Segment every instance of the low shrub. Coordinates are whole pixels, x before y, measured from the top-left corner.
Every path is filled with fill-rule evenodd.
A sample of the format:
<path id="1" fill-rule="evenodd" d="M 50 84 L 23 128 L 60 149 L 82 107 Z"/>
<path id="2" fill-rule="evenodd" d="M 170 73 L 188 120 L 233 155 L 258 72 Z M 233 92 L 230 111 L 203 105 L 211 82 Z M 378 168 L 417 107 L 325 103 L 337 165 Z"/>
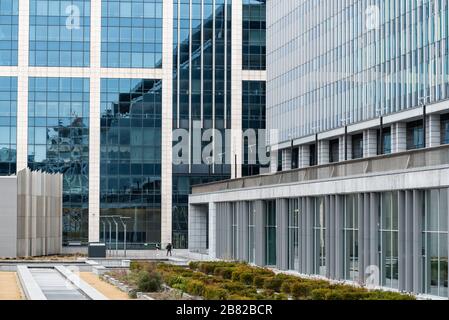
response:
<path id="1" fill-rule="evenodd" d="M 198 270 L 206 274 L 213 274 L 216 267 L 216 265 L 215 264 L 207 263 L 200 263 L 198 266 Z"/>
<path id="2" fill-rule="evenodd" d="M 214 274 L 223 278 L 224 279 L 230 279 L 232 278 L 233 268 L 225 267 L 216 267 L 214 271 Z"/>
<path id="3" fill-rule="evenodd" d="M 292 296 L 296 299 L 303 298 L 307 298 L 311 295 L 312 290 L 316 288 L 313 284 L 306 282 L 305 283 L 301 282 L 296 282 L 298 283 L 293 284 L 291 288 L 291 292 Z"/>
<path id="4" fill-rule="evenodd" d="M 228 300 L 252 300 L 251 298 L 244 296 L 239 295 L 237 294 L 233 294 L 235 295 L 230 295 L 228 298 Z"/>
<path id="5" fill-rule="evenodd" d="M 162 279 L 161 275 L 157 272 L 153 271 L 154 272 L 150 272 L 143 270 L 139 272 L 139 275 L 137 284 L 139 291 L 146 292 L 155 292 L 160 291 L 160 290 L 162 286 Z"/>
<path id="6" fill-rule="evenodd" d="M 196 261 L 190 261 L 189 264 L 188 263 L 190 269 L 193 270 L 197 270 L 200 262 Z"/>
<path id="7" fill-rule="evenodd" d="M 167 277 L 165 281 L 166 282 L 168 286 L 173 287 L 173 286 L 181 284 L 184 285 L 186 284 L 186 280 L 184 277 L 175 275 L 171 275 Z"/>
<path id="8" fill-rule="evenodd" d="M 247 285 L 251 285 L 252 284 L 254 279 L 254 275 L 252 273 L 248 272 L 244 272 L 240 274 L 240 282 L 241 282 Z"/>
<path id="9" fill-rule="evenodd" d="M 321 288 L 323 289 L 316 289 L 312 290 L 310 296 L 312 300 L 326 300 L 326 297 L 329 292 L 329 289 L 325 289 Z"/>
<path id="10" fill-rule="evenodd" d="M 231 282 L 226 282 L 221 284 L 220 286 L 224 289 L 227 290 L 232 293 L 240 293 L 245 290 L 246 290 L 246 288 L 243 284 L 235 282 L 233 282 L 229 281 Z"/>
<path id="11" fill-rule="evenodd" d="M 368 292 L 364 298 L 366 300 L 417 300 L 414 296 L 406 294 L 403 294 L 395 292 L 390 292 L 386 291 L 374 290 L 376 291 L 372 291 Z"/>
<path id="12" fill-rule="evenodd" d="M 132 299 L 137 299 L 137 290 L 133 289 L 134 290 L 130 290 L 128 293 L 129 298 Z"/>
<path id="13" fill-rule="evenodd" d="M 206 286 L 204 289 L 204 298 L 207 300 L 226 300 L 228 296 L 228 291 L 224 289 L 213 286 Z"/>
<path id="14" fill-rule="evenodd" d="M 265 280 L 268 278 L 264 276 L 254 276 L 253 285 L 257 288 L 263 288 Z"/>
<path id="15" fill-rule="evenodd" d="M 281 293 L 277 294 L 276 293 L 273 297 L 273 300 L 288 300 L 288 295 Z"/>
<path id="16" fill-rule="evenodd" d="M 280 291 L 285 294 L 287 294 L 287 295 L 291 293 L 291 288 L 293 284 L 293 281 L 289 280 L 287 280 L 282 283 Z"/>
<path id="17" fill-rule="evenodd" d="M 204 293 L 205 286 L 201 281 L 195 280 L 191 280 L 187 282 L 186 287 L 186 291 L 190 294 L 198 296 L 202 296 Z"/>
<path id="18" fill-rule="evenodd" d="M 277 292 L 281 292 L 280 291 L 283 281 L 282 279 L 274 278 L 268 278 L 266 279 L 265 279 L 263 287 L 266 289 L 272 290 Z"/>

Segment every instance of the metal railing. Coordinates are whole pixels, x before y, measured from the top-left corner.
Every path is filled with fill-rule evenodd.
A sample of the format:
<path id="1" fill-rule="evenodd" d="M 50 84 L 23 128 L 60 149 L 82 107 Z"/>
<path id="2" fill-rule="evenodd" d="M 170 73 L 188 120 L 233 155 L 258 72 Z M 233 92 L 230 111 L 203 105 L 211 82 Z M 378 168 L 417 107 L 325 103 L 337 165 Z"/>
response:
<path id="1" fill-rule="evenodd" d="M 281 184 L 330 179 L 334 178 L 403 170 L 407 170 L 434 166 L 449 165 L 449 145 L 438 146 L 438 147 L 414 150 L 367 158 L 358 159 L 323 165 L 281 172 L 273 174 L 256 176 L 218 182 L 194 186 L 192 188 L 192 194 L 197 194 L 210 193 L 228 190 L 259 187 Z"/>

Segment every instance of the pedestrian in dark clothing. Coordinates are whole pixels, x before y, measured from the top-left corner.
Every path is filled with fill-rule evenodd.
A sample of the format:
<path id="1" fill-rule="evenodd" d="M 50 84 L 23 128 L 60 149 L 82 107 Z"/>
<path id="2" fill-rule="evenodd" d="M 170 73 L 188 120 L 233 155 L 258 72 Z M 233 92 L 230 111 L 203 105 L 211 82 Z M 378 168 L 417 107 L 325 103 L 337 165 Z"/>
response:
<path id="1" fill-rule="evenodd" d="M 170 242 L 166 247 L 167 253 L 167 257 L 170 253 L 170 256 L 172 256 L 172 245 Z"/>

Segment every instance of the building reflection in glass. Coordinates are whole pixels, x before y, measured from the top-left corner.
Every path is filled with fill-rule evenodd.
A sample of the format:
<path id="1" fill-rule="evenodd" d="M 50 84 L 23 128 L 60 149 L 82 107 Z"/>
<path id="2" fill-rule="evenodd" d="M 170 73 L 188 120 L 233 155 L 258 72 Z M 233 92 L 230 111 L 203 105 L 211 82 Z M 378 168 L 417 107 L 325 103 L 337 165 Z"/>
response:
<path id="1" fill-rule="evenodd" d="M 29 78 L 29 92 L 28 119 L 29 123 L 28 142 L 28 165 L 33 170 L 41 170 L 46 172 L 63 174 L 63 244 L 75 243 L 85 243 L 88 239 L 88 174 L 89 152 L 89 80 L 81 78 Z"/>
<path id="2" fill-rule="evenodd" d="M 126 238 L 129 248 L 145 248 L 160 242 L 161 212 L 161 103 L 161 80 L 113 79 L 102 79 L 101 86 L 101 162 L 100 187 L 101 191 L 100 208 L 102 216 L 117 216 L 128 217 Z M 124 231 L 120 225 L 118 237 L 120 244 L 124 239 Z M 115 243 L 115 228 L 113 228 L 112 238 Z M 100 236 L 104 237 L 103 228 L 101 224 Z M 105 239 L 109 241 L 109 233 Z"/>
<path id="3" fill-rule="evenodd" d="M 16 170 L 16 153 L 17 147 L 16 137 L 17 107 L 17 78 L 13 77 L 0 77 L 0 176 L 15 174 Z"/>

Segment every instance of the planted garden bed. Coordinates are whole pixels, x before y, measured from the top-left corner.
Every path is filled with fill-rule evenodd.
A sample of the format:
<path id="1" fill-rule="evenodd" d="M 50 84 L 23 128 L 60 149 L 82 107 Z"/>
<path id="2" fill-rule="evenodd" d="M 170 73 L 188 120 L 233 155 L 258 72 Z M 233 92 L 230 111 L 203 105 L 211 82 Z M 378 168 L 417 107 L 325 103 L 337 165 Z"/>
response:
<path id="1" fill-rule="evenodd" d="M 222 262 L 191 262 L 188 268 L 162 263 L 132 262 L 129 272 L 113 275 L 121 281 L 141 292 L 164 292 L 163 296 L 159 294 L 161 299 L 184 299 L 229 300 L 415 300 L 413 296 L 399 293 L 376 290 L 372 291 L 347 285 L 333 284 L 324 280 L 317 280 L 305 279 L 290 275 L 276 274 L 269 269 L 250 266 L 242 263 Z M 152 297 L 158 299 L 157 294 Z"/>

